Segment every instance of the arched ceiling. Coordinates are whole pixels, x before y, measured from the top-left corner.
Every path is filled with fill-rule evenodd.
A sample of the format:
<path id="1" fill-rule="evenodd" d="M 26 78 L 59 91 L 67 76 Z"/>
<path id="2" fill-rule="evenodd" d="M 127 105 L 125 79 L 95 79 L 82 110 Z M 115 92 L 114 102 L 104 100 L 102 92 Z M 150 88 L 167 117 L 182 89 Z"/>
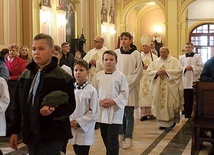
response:
<path id="1" fill-rule="evenodd" d="M 124 24 L 126 21 L 127 15 L 132 11 L 134 10 L 136 12 L 137 16 L 137 18 L 139 18 L 143 16 L 147 11 L 154 9 L 160 8 L 159 5 L 158 5 L 155 3 L 150 1 L 146 1 L 142 2 L 142 0 L 139 0 L 135 1 L 131 1 L 128 3 L 126 5 L 123 10 L 124 16 Z"/>

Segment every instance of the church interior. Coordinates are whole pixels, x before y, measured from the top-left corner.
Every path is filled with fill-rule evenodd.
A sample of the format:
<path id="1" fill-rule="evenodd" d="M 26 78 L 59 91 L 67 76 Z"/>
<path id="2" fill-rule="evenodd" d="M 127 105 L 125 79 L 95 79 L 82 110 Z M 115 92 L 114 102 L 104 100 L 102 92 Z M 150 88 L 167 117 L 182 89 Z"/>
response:
<path id="1" fill-rule="evenodd" d="M 70 42 L 76 39 L 82 39 L 81 49 L 76 44 L 76 48 L 87 52 L 93 47 L 93 39 L 99 35 L 104 37 L 105 41 L 105 46 L 109 49 L 114 49 L 118 47 L 118 38 L 121 33 L 125 31 L 130 32 L 133 36 L 133 41 L 139 51 L 141 48 L 141 37 L 148 36 L 152 40 L 156 40 L 158 45 L 163 45 L 169 47 L 171 55 L 178 57 L 185 52 L 185 43 L 189 41 L 195 45 L 195 51 L 202 55 L 204 61 L 213 56 L 213 12 L 212 7 L 214 2 L 211 0 L 92 0 L 88 1 L 80 0 L 49 0 L 47 5 L 41 0 L 23 0 L 19 1 L 9 0 L 8 1 L 0 0 L 1 13 L 0 20 L 0 33 L 2 36 L 0 39 L 0 49 L 7 47 L 11 43 L 16 43 L 20 45 L 27 45 L 30 49 L 32 45 L 32 38 L 37 34 L 42 32 L 51 35 L 57 45 L 61 45 L 61 43 L 65 41 Z M 106 12 L 101 12 L 102 10 L 106 10 Z"/>
<path id="2" fill-rule="evenodd" d="M 147 38 L 156 43 L 156 49 L 158 50 L 163 46 L 168 46 L 171 55 L 177 58 L 185 53 L 185 44 L 191 41 L 194 45 L 194 51 L 201 56 L 204 63 L 209 59 L 214 56 L 214 0 L 0 0 L 0 50 L 7 48 L 11 43 L 15 43 L 21 46 L 24 45 L 28 46 L 31 52 L 34 35 L 41 33 L 45 33 L 50 35 L 54 39 L 54 43 L 59 46 L 64 42 L 70 43 L 70 52 L 73 54 L 78 51 L 87 53 L 93 46 L 93 41 L 96 36 L 102 36 L 104 39 L 104 46 L 112 50 L 120 47 L 119 37 L 122 32 L 130 32 L 133 37 L 133 43 L 139 51 L 142 49 L 142 39 Z M 164 155 L 187 155 L 191 154 L 192 135 L 191 120 L 186 118 L 181 114 L 181 120 L 179 124 L 171 130 L 159 130 L 155 120 L 150 120 L 143 122 L 140 121 L 140 113 L 139 108 L 135 108 L 135 122 L 133 142 L 133 148 L 126 150 L 120 148 L 120 155 L 155 155 L 159 154 Z M 0 137 L 0 148 L 5 155 L 9 155 L 28 154 L 27 149 L 25 145 L 20 142 L 19 149 L 15 151 L 9 147 L 9 138 L 7 137 Z M 90 155 L 104 155 L 106 152 L 99 130 L 95 130 L 95 143 L 91 146 Z M 199 153 L 201 155 L 207 155 L 212 146 L 210 142 L 205 142 Z M 67 149 L 67 155 L 75 155 L 72 146 L 68 142 Z"/>

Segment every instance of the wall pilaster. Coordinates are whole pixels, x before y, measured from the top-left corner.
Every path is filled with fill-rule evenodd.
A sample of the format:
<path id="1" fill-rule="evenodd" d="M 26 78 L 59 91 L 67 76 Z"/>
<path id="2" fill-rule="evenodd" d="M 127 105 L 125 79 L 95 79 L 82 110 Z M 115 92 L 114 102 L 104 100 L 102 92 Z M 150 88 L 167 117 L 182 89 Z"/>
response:
<path id="1" fill-rule="evenodd" d="M 168 0 L 166 6 L 168 11 L 166 21 L 166 46 L 168 46 L 170 51 L 170 54 L 177 57 L 178 53 L 179 53 L 178 48 L 178 11 L 177 7 L 178 3 L 178 0 Z"/>

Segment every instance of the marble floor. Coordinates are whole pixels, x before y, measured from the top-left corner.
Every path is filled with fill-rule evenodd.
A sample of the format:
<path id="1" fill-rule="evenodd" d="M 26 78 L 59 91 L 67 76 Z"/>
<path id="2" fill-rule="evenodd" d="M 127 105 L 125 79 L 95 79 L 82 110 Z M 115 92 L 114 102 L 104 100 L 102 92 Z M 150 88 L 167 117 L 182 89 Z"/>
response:
<path id="1" fill-rule="evenodd" d="M 191 149 L 191 132 L 189 120 L 185 118 L 181 115 L 181 119 L 180 123 L 175 126 L 172 130 L 167 129 L 165 130 L 159 130 L 157 125 L 156 120 L 147 120 L 142 122 L 138 119 L 140 119 L 140 113 L 139 109 L 135 109 L 135 124 L 133 138 L 133 145 L 130 149 L 126 150 L 120 149 L 120 155 L 190 155 Z M 16 153 L 9 147 L 8 141 L 8 137 L 4 137 L 0 139 L 0 147 L 4 155 L 22 155 L 27 154 L 26 146 L 24 144 L 20 144 L 19 149 Z M 95 131 L 95 143 L 91 147 L 90 151 L 90 155 L 105 155 L 105 149 L 100 133 L 99 129 Z M 200 151 L 199 155 L 207 155 L 209 150 L 211 149 L 211 143 L 204 143 L 204 148 Z M 67 155 L 74 155 L 73 149 L 70 143 L 67 146 Z"/>

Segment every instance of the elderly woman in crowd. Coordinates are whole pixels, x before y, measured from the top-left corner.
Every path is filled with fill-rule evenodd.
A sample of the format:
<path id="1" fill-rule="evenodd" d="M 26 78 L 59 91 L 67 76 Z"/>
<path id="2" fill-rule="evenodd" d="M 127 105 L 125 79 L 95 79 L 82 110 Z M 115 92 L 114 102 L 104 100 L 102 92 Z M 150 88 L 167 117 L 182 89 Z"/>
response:
<path id="1" fill-rule="evenodd" d="M 19 46 L 16 44 L 11 44 L 9 47 L 9 54 L 6 59 L 6 65 L 9 71 L 9 80 L 17 80 L 20 75 L 25 69 L 26 65 L 26 61 L 20 58 L 19 55 Z"/>

